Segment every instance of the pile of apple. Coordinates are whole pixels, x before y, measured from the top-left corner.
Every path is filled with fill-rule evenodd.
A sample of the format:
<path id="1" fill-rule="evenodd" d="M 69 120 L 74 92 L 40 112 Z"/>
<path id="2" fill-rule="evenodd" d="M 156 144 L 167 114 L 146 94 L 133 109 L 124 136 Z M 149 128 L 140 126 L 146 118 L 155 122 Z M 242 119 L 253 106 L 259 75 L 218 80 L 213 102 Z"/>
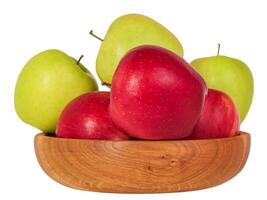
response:
<path id="1" fill-rule="evenodd" d="M 59 50 L 48 50 L 40 53 L 29 60 L 18 77 L 15 92 L 15 109 L 20 118 L 25 122 L 47 133 L 54 133 L 58 137 L 68 138 L 122 140 L 133 139 L 155 140 L 174 139 L 197 139 L 220 138 L 238 135 L 240 124 L 244 119 L 250 107 L 253 95 L 253 78 L 251 72 L 246 64 L 240 60 L 220 55 L 196 59 L 189 64 L 183 58 L 183 48 L 179 41 L 170 31 L 154 20 L 145 16 L 136 14 L 128 14 L 120 17 L 112 23 L 102 43 L 97 57 L 96 66 L 97 73 L 103 84 L 110 85 L 111 92 L 100 92 L 93 76 L 81 63 L 81 57 L 78 61 Z"/>

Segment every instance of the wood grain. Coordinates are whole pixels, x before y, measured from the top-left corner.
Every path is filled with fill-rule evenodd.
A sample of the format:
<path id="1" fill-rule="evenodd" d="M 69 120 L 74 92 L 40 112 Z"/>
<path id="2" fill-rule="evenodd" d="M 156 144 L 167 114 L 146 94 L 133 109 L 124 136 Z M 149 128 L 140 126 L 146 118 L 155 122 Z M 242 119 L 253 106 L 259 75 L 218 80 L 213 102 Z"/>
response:
<path id="1" fill-rule="evenodd" d="M 54 180 L 66 186 L 78 189 L 102 192 L 123 193 L 155 193 L 189 191 L 196 190 L 215 186 L 223 183 L 235 176 L 241 170 L 245 164 L 249 153 L 250 145 L 250 135 L 246 133 L 241 133 L 241 135 L 229 138 L 204 140 L 183 140 L 161 141 L 116 141 L 64 139 L 52 137 L 41 134 L 36 135 L 35 140 L 35 149 L 38 161 L 45 172 Z"/>

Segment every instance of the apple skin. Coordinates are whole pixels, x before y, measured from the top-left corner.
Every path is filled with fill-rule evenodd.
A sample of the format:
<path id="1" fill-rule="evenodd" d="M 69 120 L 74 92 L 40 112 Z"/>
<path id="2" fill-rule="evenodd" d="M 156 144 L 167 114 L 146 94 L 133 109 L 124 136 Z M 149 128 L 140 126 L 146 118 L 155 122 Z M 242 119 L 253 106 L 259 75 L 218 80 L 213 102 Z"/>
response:
<path id="1" fill-rule="evenodd" d="M 112 80 L 113 75 L 122 57 L 131 49 L 138 46 L 147 44 L 161 46 L 170 50 L 183 57 L 183 48 L 176 36 L 158 22 L 146 16 L 138 14 L 127 14 L 120 17 L 113 21 L 108 30 L 100 47 L 96 62 L 96 70 L 99 77 L 103 83 L 110 84 Z"/>
<path id="2" fill-rule="evenodd" d="M 239 135 L 239 129 L 240 125 L 239 120 L 239 115 L 235 105 L 231 98 L 226 94 L 222 92 L 217 90 L 209 89 L 208 94 L 205 99 L 204 106 L 201 116 L 194 128 L 192 135 L 189 136 L 190 139 L 201 139 L 220 138 L 229 137 Z"/>
<path id="3" fill-rule="evenodd" d="M 122 59 L 114 75 L 111 87 L 111 95 L 110 112 L 111 118 L 117 127 L 133 137 L 141 139 L 155 140 L 166 139 L 175 139 L 187 137 L 192 131 L 200 115 L 207 90 L 205 83 L 199 74 L 184 60 L 173 52 L 161 47 L 148 45 L 144 45 L 135 48 L 129 51 Z"/>
<path id="4" fill-rule="evenodd" d="M 220 55 L 216 55 L 218 56 L 213 56 L 204 58 L 200 58 L 192 61 L 191 64 L 195 70 L 199 72 L 204 79 L 208 87 L 209 88 L 216 89 L 224 92 L 230 96 L 234 102 L 238 110 L 240 117 L 240 123 L 244 120 L 248 112 L 252 102 L 254 90 L 254 86 L 253 77 L 251 72 L 248 66 L 243 62 L 237 59 Z"/>
<path id="5" fill-rule="evenodd" d="M 56 132 L 56 137 L 79 139 L 92 139 L 115 140 L 127 140 L 129 137 L 121 131 L 116 128 L 112 122 L 109 116 L 108 110 L 110 102 L 110 92 L 93 92 L 91 93 L 83 94 L 72 101 L 66 106 L 61 115 L 58 122 Z"/>
<path id="6" fill-rule="evenodd" d="M 14 97 L 15 108 L 18 115 L 23 121 L 47 133 L 54 133 L 55 131 L 57 120 L 65 105 L 78 96 L 85 93 L 98 90 L 98 87 L 95 79 L 81 63 L 77 65 L 77 61 L 60 50 L 52 49 L 41 52 L 30 59 L 24 67 L 17 80 Z"/>

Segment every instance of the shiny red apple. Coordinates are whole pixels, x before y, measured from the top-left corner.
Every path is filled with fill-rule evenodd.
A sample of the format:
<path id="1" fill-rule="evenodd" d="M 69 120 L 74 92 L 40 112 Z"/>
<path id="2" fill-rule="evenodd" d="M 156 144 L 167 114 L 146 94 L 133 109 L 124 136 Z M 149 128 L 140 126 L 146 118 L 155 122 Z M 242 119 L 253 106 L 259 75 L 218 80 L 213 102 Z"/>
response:
<path id="1" fill-rule="evenodd" d="M 110 116 L 115 125 L 120 129 L 124 131 L 129 135 L 136 138 L 153 140 L 168 139 L 175 139 L 187 137 L 192 131 L 200 115 L 203 105 L 205 95 L 207 90 L 204 82 L 200 75 L 183 59 L 174 53 L 166 49 L 157 46 L 146 45 L 135 48 L 129 51 L 121 60 L 113 77 L 111 89 Z"/>
<path id="2" fill-rule="evenodd" d="M 66 106 L 61 115 L 58 122 L 56 130 L 56 136 L 66 138 L 91 139 L 95 139 L 118 140 L 127 140 L 129 137 L 115 127 L 110 119 L 108 112 L 108 109 L 110 101 L 110 92 L 93 92 L 91 93 L 87 93 L 78 97 L 72 101 Z"/>
<path id="3" fill-rule="evenodd" d="M 196 125 L 193 131 L 193 134 L 188 137 L 191 139 L 201 139 L 218 138 L 229 137 L 239 135 L 239 128 L 240 124 L 239 119 L 239 115 L 236 107 L 231 98 L 226 94 L 222 92 L 217 90 L 209 89 L 204 104 L 204 108 L 199 120 Z"/>

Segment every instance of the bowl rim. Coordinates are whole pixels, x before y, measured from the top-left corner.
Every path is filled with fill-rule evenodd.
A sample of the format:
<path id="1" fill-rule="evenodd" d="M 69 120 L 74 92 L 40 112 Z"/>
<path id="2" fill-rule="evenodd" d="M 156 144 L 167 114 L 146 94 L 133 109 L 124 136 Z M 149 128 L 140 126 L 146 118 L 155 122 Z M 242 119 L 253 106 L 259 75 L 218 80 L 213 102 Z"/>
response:
<path id="1" fill-rule="evenodd" d="M 104 143 L 102 142 L 109 143 L 149 143 L 154 142 L 152 143 L 173 142 L 209 142 L 213 141 L 216 142 L 224 140 L 222 141 L 224 141 L 241 138 L 246 137 L 250 137 L 250 134 L 246 132 L 242 131 L 238 132 L 241 134 L 229 137 L 220 138 L 200 139 L 185 139 L 167 140 L 141 140 L 143 139 L 137 140 L 114 140 L 94 139 L 87 139 L 67 138 L 57 137 L 54 135 L 50 135 L 52 134 L 42 132 L 42 133 L 37 134 L 35 137 L 43 137 L 55 140 L 66 141 L 71 142 L 69 141 L 76 142 L 97 142 Z"/>

